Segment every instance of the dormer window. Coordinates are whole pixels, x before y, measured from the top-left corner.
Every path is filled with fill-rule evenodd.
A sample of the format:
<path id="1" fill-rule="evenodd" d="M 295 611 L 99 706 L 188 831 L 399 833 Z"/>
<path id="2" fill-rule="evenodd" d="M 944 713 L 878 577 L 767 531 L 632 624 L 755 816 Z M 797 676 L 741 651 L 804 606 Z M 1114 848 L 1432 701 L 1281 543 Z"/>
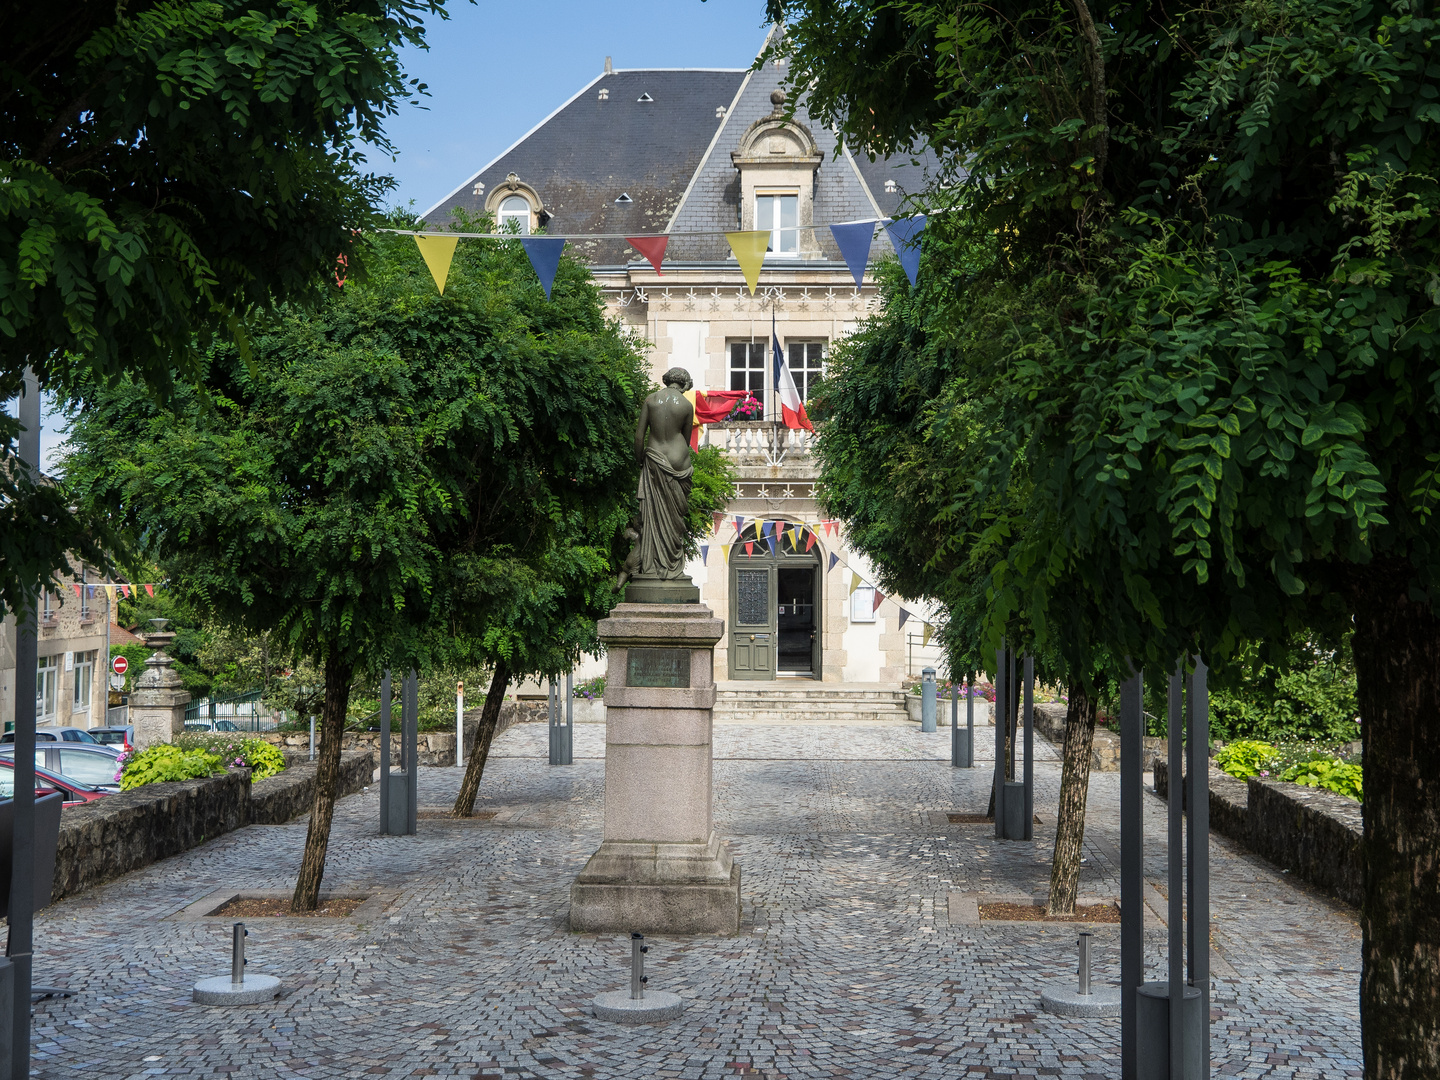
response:
<path id="1" fill-rule="evenodd" d="M 893 180 L 886 180 L 884 186 L 884 192 L 892 194 L 897 192 L 897 183 Z"/>
<path id="2" fill-rule="evenodd" d="M 605 101 L 609 98 L 609 88 L 601 88 L 598 92 L 598 100 Z"/>
<path id="3" fill-rule="evenodd" d="M 480 196 L 484 194 L 485 186 L 482 182 L 478 182 L 473 185 L 472 194 L 476 196 Z"/>
<path id="4" fill-rule="evenodd" d="M 523 235 L 528 235 L 531 231 L 531 207 L 529 201 L 522 195 L 510 195 L 501 202 L 497 218 L 498 227 L 501 232 L 515 231 Z"/>
<path id="5" fill-rule="evenodd" d="M 641 96 L 637 100 L 637 102 L 644 103 L 650 103 L 654 100 L 648 92 L 642 92 Z"/>
<path id="6" fill-rule="evenodd" d="M 769 230 L 771 234 L 768 253 L 775 255 L 795 255 L 799 252 L 798 209 L 798 193 L 780 192 L 764 192 L 756 194 L 756 230 Z"/>
<path id="7" fill-rule="evenodd" d="M 617 204 L 629 204 L 633 201 L 627 193 L 622 192 L 614 201 Z"/>
<path id="8" fill-rule="evenodd" d="M 717 119 L 724 118 L 726 114 L 726 107 L 722 105 L 723 106 L 717 106 L 715 112 L 715 116 Z"/>

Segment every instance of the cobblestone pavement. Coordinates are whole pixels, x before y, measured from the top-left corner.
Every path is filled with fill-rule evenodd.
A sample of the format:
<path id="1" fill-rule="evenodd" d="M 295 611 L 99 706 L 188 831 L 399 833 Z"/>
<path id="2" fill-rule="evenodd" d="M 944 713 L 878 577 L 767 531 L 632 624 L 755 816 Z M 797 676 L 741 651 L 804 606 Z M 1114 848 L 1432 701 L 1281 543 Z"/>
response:
<path id="1" fill-rule="evenodd" d="M 596 1021 L 586 1009 L 594 994 L 626 984 L 629 943 L 620 936 L 570 935 L 566 926 L 569 883 L 601 840 L 602 726 L 577 726 L 576 764 L 550 768 L 544 760 L 544 725 L 524 725 L 502 736 L 482 787 L 482 807 L 508 812 L 485 824 L 421 820 L 418 837 L 378 837 L 376 788 L 338 804 L 325 887 L 395 890 L 396 899 L 377 920 L 252 920 L 251 971 L 278 975 L 288 992 L 274 1004 L 226 1009 L 191 1004 L 193 982 L 228 970 L 228 923 L 175 921 L 180 909 L 218 889 L 292 886 L 306 824 L 248 828 L 49 908 L 37 918 L 36 981 L 77 989 L 77 997 L 35 1006 L 36 1077 L 472 1077 L 719 1078 L 1053 1076 L 1085 1080 L 1118 1077 L 1118 1020 L 1064 1020 L 1039 1009 L 1039 986 L 1074 978 L 1075 930 L 1053 924 L 951 925 L 946 900 L 950 889 L 1027 894 L 1045 891 L 1059 771 L 1051 748 L 1037 749 L 1035 843 L 997 843 L 987 827 L 945 825 L 944 811 L 984 812 L 987 773 L 948 767 L 948 733 L 925 736 L 912 727 L 729 727 L 717 732 L 716 821 L 743 866 L 744 927 L 737 938 L 651 939 L 650 985 L 688 998 L 687 1012 L 668 1024 L 629 1028 Z M 1284 876 L 1217 837 L 1212 841 L 1215 969 L 1213 1044 L 1216 1076 L 1322 1078 L 1360 1075 L 1357 996 L 1360 942 L 1354 913 L 1294 885 Z M 1116 895 L 1117 777 L 1093 775 L 1082 894 Z M 1147 798 L 1147 873 L 1163 882 L 1163 806 Z M 446 805 L 458 787 L 457 769 L 422 770 L 421 804 Z M 1118 926 L 1095 927 L 1098 981 L 1118 975 Z M 1158 921 L 1146 932 L 1151 964 L 1157 964 L 1165 933 Z"/>

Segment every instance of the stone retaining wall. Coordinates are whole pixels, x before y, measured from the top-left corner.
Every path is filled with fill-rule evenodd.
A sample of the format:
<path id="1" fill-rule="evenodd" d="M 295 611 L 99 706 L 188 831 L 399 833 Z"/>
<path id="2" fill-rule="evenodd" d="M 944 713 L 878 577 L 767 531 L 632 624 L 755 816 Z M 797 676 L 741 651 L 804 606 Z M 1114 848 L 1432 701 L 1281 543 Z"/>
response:
<path id="1" fill-rule="evenodd" d="M 1118 734 L 1097 724 L 1092 742 L 1091 769 L 1098 772 L 1120 772 L 1120 740 Z M 1067 706 L 1062 703 L 1039 703 L 1034 706 L 1035 728 L 1059 751 L 1063 751 Z M 1142 772 L 1150 772 L 1158 755 L 1164 750 L 1164 739 L 1146 736 L 1142 741 Z"/>
<path id="2" fill-rule="evenodd" d="M 314 766 L 305 765 L 251 785 L 249 769 L 233 769 L 212 778 L 149 785 L 62 810 L 52 900 L 68 896 L 195 847 L 207 840 L 250 824 L 276 824 L 308 812 L 314 799 Z M 342 754 L 340 795 L 352 794 L 368 783 L 375 765 L 369 751 Z"/>
<path id="3" fill-rule="evenodd" d="M 1210 810 L 1211 830 L 1235 840 L 1262 857 L 1330 895 L 1358 907 L 1363 893 L 1363 810 L 1359 803 L 1323 789 L 1259 778 L 1241 781 L 1213 768 L 1210 772 Z M 1168 798 L 1168 768 L 1164 758 L 1155 762 L 1155 792 Z"/>

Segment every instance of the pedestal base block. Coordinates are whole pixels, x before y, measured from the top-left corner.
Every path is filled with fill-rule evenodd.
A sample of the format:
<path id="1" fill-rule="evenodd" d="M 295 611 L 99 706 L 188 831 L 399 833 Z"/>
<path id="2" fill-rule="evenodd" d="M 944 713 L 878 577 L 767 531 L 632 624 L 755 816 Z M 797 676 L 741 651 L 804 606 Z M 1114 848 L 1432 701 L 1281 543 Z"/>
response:
<path id="1" fill-rule="evenodd" d="M 633 578 L 626 585 L 625 602 L 632 604 L 699 604 L 700 590 L 687 575 L 675 579 Z"/>
<path id="2" fill-rule="evenodd" d="M 732 935 L 739 931 L 741 873 L 727 846 L 713 832 L 705 844 L 662 843 L 658 844 L 606 840 L 572 884 L 570 926 L 577 933 L 711 934 Z"/>
<path id="3" fill-rule="evenodd" d="M 1054 984 L 1043 987 L 1041 993 L 1042 1006 L 1049 1012 L 1068 1017 L 1100 1017 L 1119 1016 L 1121 1008 L 1120 987 L 1102 986 L 1093 986 L 1090 994 L 1080 995 L 1072 981 L 1061 984 Z"/>
<path id="4" fill-rule="evenodd" d="M 211 1005 L 236 1005 L 265 1003 L 274 999 L 280 995 L 280 985 L 277 978 L 264 975 L 246 975 L 242 983 L 234 984 L 228 974 L 198 981 L 192 990 L 192 999 L 197 1003 Z"/>
<path id="5" fill-rule="evenodd" d="M 684 1001 L 678 995 L 663 991 L 646 991 L 641 999 L 632 999 L 628 991 L 616 991 L 599 994 L 593 1001 L 595 1015 L 599 1020 L 632 1024 L 662 1022 L 677 1018 L 684 1009 Z"/>

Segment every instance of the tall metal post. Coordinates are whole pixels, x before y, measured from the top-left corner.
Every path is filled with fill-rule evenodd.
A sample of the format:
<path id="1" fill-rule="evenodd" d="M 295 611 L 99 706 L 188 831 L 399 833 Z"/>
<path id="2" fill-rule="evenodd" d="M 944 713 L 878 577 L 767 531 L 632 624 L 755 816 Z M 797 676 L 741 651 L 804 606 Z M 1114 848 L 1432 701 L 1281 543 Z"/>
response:
<path id="1" fill-rule="evenodd" d="M 7 954 L 13 967 L 13 1000 L 11 1080 L 29 1080 L 33 930 L 35 827 L 34 796 L 36 688 L 38 657 L 38 614 L 40 582 L 30 583 L 30 601 L 27 611 L 16 611 L 17 632 L 15 689 L 13 837 Z M 28 469 L 35 480 L 39 480 L 41 415 L 38 377 L 27 365 L 23 378 L 23 394 L 18 405 L 21 429 L 18 448 L 21 467 Z"/>
<path id="2" fill-rule="evenodd" d="M 1033 784 L 1034 780 L 1033 757 L 1034 659 L 1027 653 L 1024 662 L 1024 773 L 1024 840 L 1033 840 Z"/>
<path id="3" fill-rule="evenodd" d="M 418 828 L 418 672 L 412 668 L 406 682 L 404 708 L 406 727 L 404 739 L 406 760 L 406 782 L 408 791 L 407 808 L 407 835 L 417 835 Z"/>
<path id="4" fill-rule="evenodd" d="M 1167 803 L 1168 955 L 1169 1051 L 1170 1075 L 1175 1080 L 1184 1078 L 1184 976 L 1183 953 L 1184 882 L 1183 867 L 1183 753 L 1182 746 L 1183 724 L 1183 667 L 1179 664 L 1169 679 L 1167 729 L 1168 798 Z"/>
<path id="5" fill-rule="evenodd" d="M 964 762 L 966 768 L 974 768 L 975 741 L 974 736 L 974 677 L 973 672 L 967 679 L 966 685 L 967 693 L 967 731 L 968 759 Z"/>
<path id="6" fill-rule="evenodd" d="M 567 765 L 573 764 L 574 710 L 573 671 L 567 671 L 565 683 L 565 726 L 562 750 L 562 764 Z"/>
<path id="7" fill-rule="evenodd" d="M 1137 1080 L 1138 1025 L 1137 1020 L 1138 991 L 1143 979 L 1144 949 L 1142 756 L 1143 740 L 1143 675 L 1137 672 L 1121 685 L 1121 719 L 1120 848 L 1121 862 L 1120 885 L 1122 921 L 1121 930 L 1121 1022 L 1122 1080 Z"/>
<path id="8" fill-rule="evenodd" d="M 391 672 L 388 668 L 382 677 L 380 707 L 380 740 L 379 755 L 380 777 L 380 832 L 383 836 L 389 833 L 389 800 L 391 744 L 391 710 L 392 688 Z"/>
<path id="9" fill-rule="evenodd" d="M 1207 670 L 1200 656 L 1196 654 L 1187 699 L 1189 754 L 1189 800 L 1187 858 L 1189 873 L 1188 969 L 1189 983 L 1200 992 L 1200 1027 L 1202 1075 L 1208 1078 L 1210 1071 L 1210 1014 L 1208 813 L 1209 725 Z"/>
<path id="10" fill-rule="evenodd" d="M 1004 839 L 1004 803 L 1005 795 L 1004 784 L 1006 776 L 1005 746 L 1008 715 L 1005 704 L 1006 690 L 1007 653 L 1002 643 L 1002 648 L 996 651 L 997 665 L 995 712 L 995 767 L 994 784 L 995 834 L 997 839 Z"/>
<path id="11" fill-rule="evenodd" d="M 959 684 L 952 676 L 951 685 L 951 714 L 950 723 L 952 739 L 952 752 L 951 763 L 952 767 L 960 767 L 960 741 L 958 721 L 958 694 Z"/>

